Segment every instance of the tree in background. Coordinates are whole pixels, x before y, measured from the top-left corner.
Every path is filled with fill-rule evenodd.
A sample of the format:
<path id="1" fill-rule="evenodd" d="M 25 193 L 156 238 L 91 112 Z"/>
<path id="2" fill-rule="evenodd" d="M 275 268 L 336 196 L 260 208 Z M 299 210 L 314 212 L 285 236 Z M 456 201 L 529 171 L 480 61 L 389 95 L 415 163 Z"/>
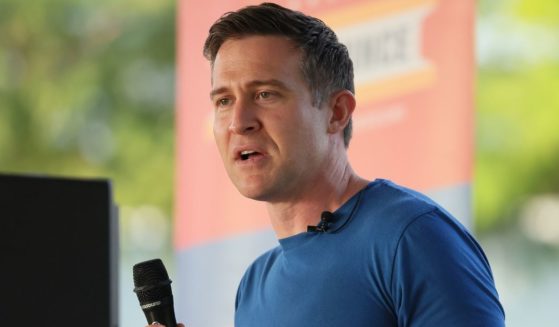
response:
<path id="1" fill-rule="evenodd" d="M 538 194 L 559 193 L 559 81 L 559 2 L 554 0 L 523 1 L 519 0 L 484 0 L 479 4 L 478 36 L 477 122 L 476 175 L 474 186 L 475 208 L 477 228 L 482 231 L 510 225 L 518 218 L 521 207 L 533 196 Z"/>
<path id="2" fill-rule="evenodd" d="M 0 171 L 110 178 L 114 181 L 117 201 L 131 205 L 150 203 L 170 214 L 172 205 L 173 170 L 174 106 L 175 1 L 108 0 L 100 1 L 51 0 L 31 3 L 18 0 L 0 0 Z"/>
<path id="3" fill-rule="evenodd" d="M 0 171 L 110 178 L 114 180 L 117 202 L 133 206 L 149 203 L 162 209 L 168 217 L 172 215 L 174 156 L 175 1 L 130 0 L 103 1 L 47 0 L 31 4 L 18 0 L 0 0 Z M 559 192 L 559 135 L 556 126 L 559 108 L 559 43 L 559 2 L 552 0 L 484 0 L 479 3 L 478 35 L 477 124 L 476 175 L 474 187 L 476 227 L 479 232 L 503 228 L 515 220 L 524 200 L 534 194 Z"/>

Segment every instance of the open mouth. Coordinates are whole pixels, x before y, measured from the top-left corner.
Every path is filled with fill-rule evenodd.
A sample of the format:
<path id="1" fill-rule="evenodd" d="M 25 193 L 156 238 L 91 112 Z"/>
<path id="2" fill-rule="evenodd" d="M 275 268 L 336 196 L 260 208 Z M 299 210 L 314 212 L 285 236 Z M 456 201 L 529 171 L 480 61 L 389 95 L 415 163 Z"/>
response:
<path id="1" fill-rule="evenodd" d="M 251 158 L 251 157 L 260 155 L 260 153 L 255 151 L 249 150 L 245 151 L 242 151 L 240 154 L 240 159 L 243 161 L 245 161 Z"/>

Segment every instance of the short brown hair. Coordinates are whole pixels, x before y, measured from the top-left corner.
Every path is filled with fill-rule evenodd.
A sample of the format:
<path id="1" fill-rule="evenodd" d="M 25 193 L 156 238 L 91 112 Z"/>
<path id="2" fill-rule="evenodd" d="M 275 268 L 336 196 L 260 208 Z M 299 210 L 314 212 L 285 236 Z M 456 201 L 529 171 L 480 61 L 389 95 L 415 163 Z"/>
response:
<path id="1" fill-rule="evenodd" d="M 320 106 L 329 98 L 332 93 L 341 90 L 348 90 L 354 93 L 354 87 L 353 64 L 349 56 L 346 46 L 339 42 L 335 33 L 322 21 L 314 17 L 306 15 L 298 11 L 294 11 L 272 3 L 264 3 L 260 5 L 248 6 L 235 12 L 227 12 L 212 25 L 204 45 L 204 56 L 213 64 L 221 45 L 229 39 L 233 39 L 256 35 L 270 35 L 285 36 L 292 40 L 302 52 L 303 56 L 301 67 L 302 72 L 311 92 L 313 105 Z M 348 147 L 352 132 L 352 123 L 351 118 L 343 131 L 345 147 Z"/>

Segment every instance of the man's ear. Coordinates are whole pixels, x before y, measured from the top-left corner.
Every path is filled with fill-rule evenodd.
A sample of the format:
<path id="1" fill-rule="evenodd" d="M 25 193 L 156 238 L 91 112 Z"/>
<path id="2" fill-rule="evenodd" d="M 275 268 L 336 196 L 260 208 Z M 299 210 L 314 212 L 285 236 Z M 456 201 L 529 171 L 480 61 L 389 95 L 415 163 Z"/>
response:
<path id="1" fill-rule="evenodd" d="M 332 95 L 330 99 L 328 108 L 331 112 L 328 124 L 328 132 L 334 134 L 342 131 L 347 125 L 351 117 L 356 105 L 356 101 L 354 96 L 352 92 L 348 90 L 341 90 L 336 92 Z"/>

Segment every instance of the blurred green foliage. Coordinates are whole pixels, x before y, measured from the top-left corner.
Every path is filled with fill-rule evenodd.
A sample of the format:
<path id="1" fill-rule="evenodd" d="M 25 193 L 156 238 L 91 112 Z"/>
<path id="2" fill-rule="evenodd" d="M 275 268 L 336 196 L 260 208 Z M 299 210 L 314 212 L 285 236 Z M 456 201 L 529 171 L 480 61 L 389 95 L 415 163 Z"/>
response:
<path id="1" fill-rule="evenodd" d="M 0 0 L 0 171 L 108 178 L 114 180 L 117 202 L 131 206 L 145 204 L 157 205 L 170 217 L 173 201 L 174 147 L 175 1 L 167 0 L 50 0 L 42 1 Z M 513 222 L 524 199 L 539 193 L 559 192 L 559 91 L 559 0 L 481 0 L 479 4 L 478 30 L 477 127 L 476 172 L 473 186 L 477 231 L 485 231 L 505 226 Z"/>
<path id="2" fill-rule="evenodd" d="M 53 0 L 32 2 L 17 0 L 0 0 L 0 171 L 91 177 L 105 177 L 114 180 L 117 202 L 132 205 L 147 203 L 160 207 L 169 215 L 172 205 L 174 138 L 174 108 L 175 2 L 168 0 L 152 1 L 148 0 L 88 1 Z"/>
<path id="3" fill-rule="evenodd" d="M 559 193 L 559 59 L 559 6 L 559 2 L 555 0 L 534 0 L 530 1 L 512 0 L 486 0 L 480 2 L 480 14 L 478 18 L 478 48 L 477 108 L 477 136 L 474 190 L 476 228 L 481 231 L 506 226 L 514 223 L 524 202 L 534 194 Z"/>

